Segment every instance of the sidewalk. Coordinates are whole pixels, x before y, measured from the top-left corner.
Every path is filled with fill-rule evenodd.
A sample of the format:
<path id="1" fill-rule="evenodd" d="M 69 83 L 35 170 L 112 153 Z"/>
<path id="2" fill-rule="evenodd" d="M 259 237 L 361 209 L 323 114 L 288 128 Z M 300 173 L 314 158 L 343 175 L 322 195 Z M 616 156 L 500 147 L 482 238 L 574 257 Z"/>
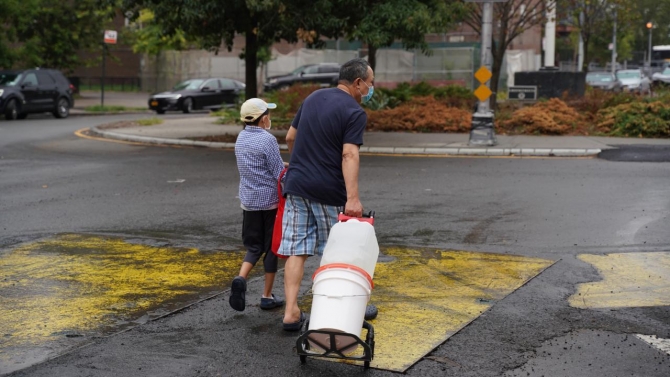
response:
<path id="1" fill-rule="evenodd" d="M 469 134 L 437 133 L 417 133 L 367 132 L 364 137 L 365 144 L 361 148 L 361 152 L 381 154 L 437 155 L 496 156 L 510 156 L 579 157 L 596 156 L 603 150 L 615 148 L 620 145 L 670 145 L 670 139 L 613 138 L 609 137 L 575 136 L 513 136 L 497 135 L 497 145 L 490 147 L 468 145 Z M 91 127 L 91 133 L 104 138 L 163 145 L 181 145 L 228 149 L 234 147 L 234 143 L 207 142 L 190 140 L 198 137 L 228 134 L 234 135 L 243 130 L 241 126 L 215 124 L 216 118 L 203 113 L 202 116 L 185 116 L 181 118 L 165 118 L 162 124 L 150 126 L 134 126 L 119 128 L 102 129 L 98 127 Z M 130 108 L 140 108 L 146 105 L 148 93 L 126 93 L 112 92 L 105 94 L 105 104 L 111 106 L 124 106 Z M 92 92 L 83 92 L 75 107 L 81 113 L 85 107 L 100 103 L 100 93 Z M 285 135 L 286 131 L 273 129 L 272 133 L 279 136 Z M 286 146 L 282 144 L 281 149 L 287 150 Z"/>

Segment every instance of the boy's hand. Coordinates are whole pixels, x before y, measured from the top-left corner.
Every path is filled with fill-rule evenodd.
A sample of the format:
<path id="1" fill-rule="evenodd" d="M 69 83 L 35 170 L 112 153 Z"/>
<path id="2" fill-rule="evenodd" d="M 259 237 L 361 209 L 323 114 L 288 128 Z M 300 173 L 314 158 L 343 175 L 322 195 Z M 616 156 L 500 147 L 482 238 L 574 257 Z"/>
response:
<path id="1" fill-rule="evenodd" d="M 360 201 L 356 199 L 351 199 L 353 200 L 348 200 L 345 206 L 344 213 L 345 215 L 358 218 L 362 217 L 363 211 L 363 207 Z"/>

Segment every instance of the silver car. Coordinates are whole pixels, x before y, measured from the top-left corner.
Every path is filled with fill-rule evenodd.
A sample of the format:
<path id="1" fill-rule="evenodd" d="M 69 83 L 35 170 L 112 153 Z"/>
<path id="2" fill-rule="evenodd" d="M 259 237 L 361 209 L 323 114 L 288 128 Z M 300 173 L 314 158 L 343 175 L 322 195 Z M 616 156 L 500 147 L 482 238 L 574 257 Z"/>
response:
<path id="1" fill-rule="evenodd" d="M 617 79 L 615 75 L 609 72 L 589 72 L 586 76 L 586 84 L 594 88 L 603 90 L 608 91 L 618 92 L 622 91 L 622 83 Z"/>
<path id="2" fill-rule="evenodd" d="M 626 91 L 634 92 L 642 94 L 651 94 L 651 83 L 648 77 L 639 69 L 628 69 L 626 70 L 620 70 L 616 72 L 616 76 L 618 80 L 622 83 L 623 89 Z"/>
<path id="3" fill-rule="evenodd" d="M 663 84 L 667 85 L 670 84 L 670 67 L 666 67 L 662 72 L 657 72 L 652 75 L 652 79 L 653 83 Z"/>

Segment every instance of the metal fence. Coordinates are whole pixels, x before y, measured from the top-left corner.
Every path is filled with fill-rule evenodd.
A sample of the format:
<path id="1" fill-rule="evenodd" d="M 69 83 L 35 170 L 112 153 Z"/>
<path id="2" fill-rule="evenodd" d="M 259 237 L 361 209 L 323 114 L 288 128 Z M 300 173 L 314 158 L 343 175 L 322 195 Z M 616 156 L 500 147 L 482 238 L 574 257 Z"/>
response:
<path id="1" fill-rule="evenodd" d="M 479 49 L 474 47 L 433 48 L 429 56 L 417 51 L 408 51 L 400 49 L 378 49 L 375 74 L 378 85 L 391 86 L 400 82 L 410 82 L 427 81 L 437 85 L 455 84 L 473 88 L 473 75 L 479 59 Z M 245 68 L 244 61 L 234 56 L 219 56 L 203 51 L 169 51 L 156 56 L 146 56 L 142 58 L 140 77 L 141 91 L 154 91 L 168 89 L 178 82 L 192 77 L 219 76 L 245 81 Z M 297 49 L 286 55 L 273 50 L 273 59 L 263 69 L 259 69 L 257 75 L 259 83 L 263 81 L 265 77 L 287 73 L 304 64 L 327 62 L 343 63 L 355 57 L 366 57 L 364 50 Z"/>

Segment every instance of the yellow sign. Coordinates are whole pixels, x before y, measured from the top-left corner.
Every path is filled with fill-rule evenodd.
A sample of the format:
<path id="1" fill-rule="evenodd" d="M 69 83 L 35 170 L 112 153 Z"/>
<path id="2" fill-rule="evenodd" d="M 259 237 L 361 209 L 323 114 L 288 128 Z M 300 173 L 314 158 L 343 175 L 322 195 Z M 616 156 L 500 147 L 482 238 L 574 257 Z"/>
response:
<path id="1" fill-rule="evenodd" d="M 485 101 L 487 99 L 492 95 L 492 91 L 485 85 L 480 85 L 478 89 L 474 91 L 475 96 L 481 101 Z"/>
<path id="2" fill-rule="evenodd" d="M 491 79 L 492 75 L 491 71 L 486 67 L 482 66 L 474 75 L 480 83 L 484 84 L 485 83 Z"/>

